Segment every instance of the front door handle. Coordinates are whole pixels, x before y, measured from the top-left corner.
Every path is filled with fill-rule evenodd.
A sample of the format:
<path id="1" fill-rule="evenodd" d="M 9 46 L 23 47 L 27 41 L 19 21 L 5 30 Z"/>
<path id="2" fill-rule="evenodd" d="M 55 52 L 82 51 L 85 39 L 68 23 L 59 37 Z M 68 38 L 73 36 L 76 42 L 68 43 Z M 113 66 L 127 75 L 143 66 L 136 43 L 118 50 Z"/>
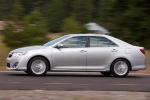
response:
<path id="1" fill-rule="evenodd" d="M 113 52 L 117 52 L 119 50 L 115 49 L 110 50 Z"/>
<path id="2" fill-rule="evenodd" d="M 82 53 L 87 52 L 84 50 L 79 51 Z"/>

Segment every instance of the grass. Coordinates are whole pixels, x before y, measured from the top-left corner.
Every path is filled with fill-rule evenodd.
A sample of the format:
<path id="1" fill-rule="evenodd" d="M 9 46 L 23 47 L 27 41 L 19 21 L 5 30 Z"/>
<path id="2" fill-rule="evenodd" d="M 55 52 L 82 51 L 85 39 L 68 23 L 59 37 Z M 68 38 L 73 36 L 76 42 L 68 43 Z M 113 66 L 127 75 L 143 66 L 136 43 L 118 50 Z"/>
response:
<path id="1" fill-rule="evenodd" d="M 0 66 L 5 66 L 6 64 L 6 59 L 8 54 L 10 50 L 8 47 L 6 47 L 2 41 L 3 37 L 1 35 L 0 37 Z"/>
<path id="2" fill-rule="evenodd" d="M 4 45 L 4 43 L 2 41 L 3 37 L 1 35 L 0 37 L 0 70 L 7 70 L 5 69 L 6 63 L 6 59 L 8 54 L 11 49 L 10 49 Z M 146 54 L 146 61 L 147 69 L 146 70 L 138 71 L 136 72 L 145 73 L 150 73 L 150 50 L 145 50 Z M 61 33 L 58 33 L 54 34 L 50 34 L 47 36 L 51 39 L 57 38 L 58 37 L 62 35 Z"/>

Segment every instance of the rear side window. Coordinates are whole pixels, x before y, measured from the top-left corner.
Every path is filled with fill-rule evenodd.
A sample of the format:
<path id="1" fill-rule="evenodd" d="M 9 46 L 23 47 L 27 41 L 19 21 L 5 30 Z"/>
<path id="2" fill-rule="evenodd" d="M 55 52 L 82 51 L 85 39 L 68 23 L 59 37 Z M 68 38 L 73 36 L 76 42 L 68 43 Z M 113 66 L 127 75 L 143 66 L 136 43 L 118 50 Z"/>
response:
<path id="1" fill-rule="evenodd" d="M 117 47 L 119 46 L 110 40 L 104 37 L 96 36 L 91 36 L 90 39 L 90 47 Z"/>

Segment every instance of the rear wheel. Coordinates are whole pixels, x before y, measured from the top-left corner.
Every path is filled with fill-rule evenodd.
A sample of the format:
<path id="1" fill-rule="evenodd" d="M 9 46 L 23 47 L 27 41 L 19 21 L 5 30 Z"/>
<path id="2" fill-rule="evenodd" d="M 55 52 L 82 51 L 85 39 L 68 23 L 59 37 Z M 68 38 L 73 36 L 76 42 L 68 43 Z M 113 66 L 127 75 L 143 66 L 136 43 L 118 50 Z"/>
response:
<path id="1" fill-rule="evenodd" d="M 111 75 L 111 72 L 100 72 L 102 75 L 107 76 L 107 77 Z"/>
<path id="2" fill-rule="evenodd" d="M 128 61 L 124 59 L 118 59 L 114 61 L 111 66 L 111 74 L 112 72 L 113 76 L 118 77 L 124 77 L 128 75 L 129 71 L 130 65 Z"/>
<path id="3" fill-rule="evenodd" d="M 48 63 L 46 59 L 42 57 L 36 57 L 32 59 L 29 61 L 28 67 L 28 71 L 26 71 L 30 73 L 29 74 L 36 76 L 41 76 L 46 74 L 48 70 Z"/>

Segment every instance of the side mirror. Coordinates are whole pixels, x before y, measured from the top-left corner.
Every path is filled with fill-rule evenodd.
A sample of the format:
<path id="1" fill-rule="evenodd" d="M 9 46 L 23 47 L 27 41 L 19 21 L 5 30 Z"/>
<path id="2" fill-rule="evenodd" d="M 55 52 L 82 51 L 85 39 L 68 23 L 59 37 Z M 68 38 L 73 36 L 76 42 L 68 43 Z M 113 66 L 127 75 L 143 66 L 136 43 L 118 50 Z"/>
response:
<path id="1" fill-rule="evenodd" d="M 64 46 L 63 44 L 62 44 L 58 44 L 54 47 L 58 49 L 65 47 Z"/>

